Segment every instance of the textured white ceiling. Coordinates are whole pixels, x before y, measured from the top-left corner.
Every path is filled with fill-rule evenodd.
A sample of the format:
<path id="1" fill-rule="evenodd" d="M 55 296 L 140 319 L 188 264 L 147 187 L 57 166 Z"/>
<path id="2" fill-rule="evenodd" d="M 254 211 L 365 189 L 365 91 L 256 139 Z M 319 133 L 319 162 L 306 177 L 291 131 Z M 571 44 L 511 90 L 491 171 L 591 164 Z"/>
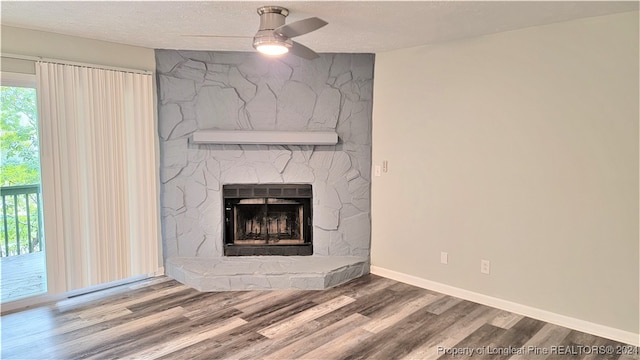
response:
<path id="1" fill-rule="evenodd" d="M 629 11 L 638 11 L 638 1 L 620 2 L 486 1 L 234 1 L 15 1 L 1 0 L 1 24 L 158 49 L 222 50 L 251 51 L 251 38 L 206 38 L 185 36 L 194 34 L 209 35 L 254 36 L 260 21 L 255 9 L 263 5 L 279 5 L 290 9 L 287 23 L 313 16 L 326 20 L 330 24 L 314 32 L 295 39 L 319 52 L 363 52 L 372 53 L 464 38 L 579 18 Z"/>

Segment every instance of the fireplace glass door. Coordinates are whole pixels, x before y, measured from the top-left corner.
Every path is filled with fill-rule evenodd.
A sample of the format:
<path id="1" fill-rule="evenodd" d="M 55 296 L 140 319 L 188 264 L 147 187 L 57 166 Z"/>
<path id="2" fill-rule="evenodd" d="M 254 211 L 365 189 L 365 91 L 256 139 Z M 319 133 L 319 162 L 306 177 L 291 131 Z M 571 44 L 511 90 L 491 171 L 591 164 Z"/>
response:
<path id="1" fill-rule="evenodd" d="M 303 220 L 304 206 L 299 200 L 291 199 L 262 198 L 264 199 L 242 199 L 233 207 L 234 221 L 235 244 L 304 244 Z"/>
<path id="2" fill-rule="evenodd" d="M 225 255 L 231 256 L 244 255 L 311 255 L 311 194 L 310 185 L 279 185 L 225 185 L 223 192 L 225 196 Z M 300 191 L 296 187 L 302 187 Z"/>

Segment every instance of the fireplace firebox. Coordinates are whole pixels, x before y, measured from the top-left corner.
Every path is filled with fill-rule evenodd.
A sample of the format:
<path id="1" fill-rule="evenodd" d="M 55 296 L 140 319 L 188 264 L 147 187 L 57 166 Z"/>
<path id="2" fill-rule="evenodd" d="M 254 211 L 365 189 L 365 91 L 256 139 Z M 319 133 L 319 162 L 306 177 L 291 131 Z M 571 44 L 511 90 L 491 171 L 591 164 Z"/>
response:
<path id="1" fill-rule="evenodd" d="M 223 186 L 225 223 L 224 240 L 224 256 L 301 255 L 312 255 L 312 186 L 307 184 L 231 184 Z"/>

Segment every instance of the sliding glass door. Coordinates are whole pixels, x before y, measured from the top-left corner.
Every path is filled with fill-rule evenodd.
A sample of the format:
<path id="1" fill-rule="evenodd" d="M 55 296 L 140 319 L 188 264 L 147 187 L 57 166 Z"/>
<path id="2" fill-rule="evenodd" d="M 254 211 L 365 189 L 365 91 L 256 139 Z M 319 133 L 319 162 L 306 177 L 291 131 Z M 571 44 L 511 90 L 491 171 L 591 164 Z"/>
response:
<path id="1" fill-rule="evenodd" d="M 0 230 L 0 302 L 4 303 L 46 293 L 47 289 L 45 253 L 41 195 L 37 100 L 34 75 L 3 73 L 0 91 L 1 100 L 0 125 Z"/>

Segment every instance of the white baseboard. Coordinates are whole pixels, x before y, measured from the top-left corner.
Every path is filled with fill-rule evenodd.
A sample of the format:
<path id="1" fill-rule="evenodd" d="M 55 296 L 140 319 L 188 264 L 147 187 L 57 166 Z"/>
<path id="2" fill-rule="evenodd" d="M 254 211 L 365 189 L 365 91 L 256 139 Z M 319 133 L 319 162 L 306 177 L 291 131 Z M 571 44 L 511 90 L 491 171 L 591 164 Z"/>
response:
<path id="1" fill-rule="evenodd" d="M 636 346 L 640 346 L 640 334 L 637 334 L 571 317 L 536 308 L 474 292 L 429 280 L 383 268 L 371 264 L 371 273 L 377 275 L 412 285 L 489 306 L 568 328 L 595 335 Z"/>
<path id="2" fill-rule="evenodd" d="M 62 300 L 96 291 L 102 290 L 117 286 L 123 285 L 153 277 L 164 275 L 164 267 L 160 267 L 155 272 L 145 275 L 140 275 L 124 279 L 74 290 L 68 292 L 57 294 L 43 294 L 30 297 L 2 303 L 0 310 L 0 314 L 2 315 L 35 307 L 42 306 L 49 303 L 57 302 Z"/>
<path id="3" fill-rule="evenodd" d="M 149 274 L 149 277 L 154 277 L 166 275 L 164 265 L 163 267 L 159 267 L 154 273 Z"/>

